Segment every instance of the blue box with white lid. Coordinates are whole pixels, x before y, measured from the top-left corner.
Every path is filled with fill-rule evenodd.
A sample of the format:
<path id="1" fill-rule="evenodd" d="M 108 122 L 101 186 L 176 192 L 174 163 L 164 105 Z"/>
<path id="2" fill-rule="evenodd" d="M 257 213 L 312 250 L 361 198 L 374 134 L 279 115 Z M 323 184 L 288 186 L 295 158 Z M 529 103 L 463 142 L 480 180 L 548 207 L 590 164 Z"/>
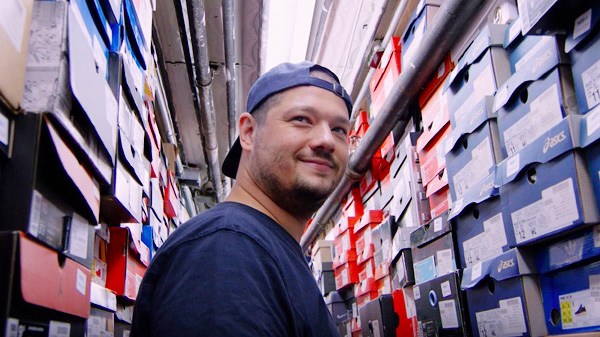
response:
<path id="1" fill-rule="evenodd" d="M 578 333 L 596 331 L 600 328 L 600 224 L 538 248 L 536 263 L 537 268 L 540 275 L 540 284 L 542 289 L 544 310 L 548 332 L 552 334 Z"/>
<path id="2" fill-rule="evenodd" d="M 581 133 L 581 144 L 584 149 L 584 152 L 586 156 L 588 169 L 592 182 L 598 209 L 600 209 L 600 105 L 597 105 L 582 118 Z"/>
<path id="3" fill-rule="evenodd" d="M 420 49 L 420 45 L 426 32 L 433 23 L 438 10 L 443 1 L 444 0 L 420 0 L 410 18 L 406 28 L 402 35 L 402 47 L 401 60 L 403 65 L 409 65 L 412 59 L 414 59 L 415 55 Z"/>
<path id="4" fill-rule="evenodd" d="M 470 117 L 474 109 L 486 96 L 494 95 L 498 87 L 504 83 L 510 76 L 510 71 L 507 53 L 503 47 L 506 25 L 487 24 L 461 57 L 457 65 L 450 74 L 444 85 L 444 90 L 447 95 L 447 101 L 452 128 L 462 128 Z"/>
<path id="5" fill-rule="evenodd" d="M 571 61 L 574 84 L 576 95 L 580 113 L 585 114 L 600 103 L 600 3 L 596 2 L 594 6 L 582 8 L 582 13 L 573 23 L 572 30 L 565 43 L 565 50 L 569 55 Z"/>
<path id="6" fill-rule="evenodd" d="M 513 234 L 517 245 L 529 244 L 550 236 L 589 224 L 595 223 L 599 221 L 598 209 L 594 200 L 590 177 L 585 164 L 584 158 L 579 146 L 581 116 L 567 116 L 563 121 L 518 153 L 506 159 L 498 165 L 496 184 L 500 185 L 500 195 L 503 201 L 503 206 L 511 217 Z"/>
<path id="7" fill-rule="evenodd" d="M 542 305 L 542 298 L 534 265 L 527 253 L 514 248 L 502 254 L 464 269 L 460 288 L 465 291 L 471 324 L 471 330 L 474 337 L 485 336 L 545 336 L 547 332 L 543 313 L 540 309 Z"/>

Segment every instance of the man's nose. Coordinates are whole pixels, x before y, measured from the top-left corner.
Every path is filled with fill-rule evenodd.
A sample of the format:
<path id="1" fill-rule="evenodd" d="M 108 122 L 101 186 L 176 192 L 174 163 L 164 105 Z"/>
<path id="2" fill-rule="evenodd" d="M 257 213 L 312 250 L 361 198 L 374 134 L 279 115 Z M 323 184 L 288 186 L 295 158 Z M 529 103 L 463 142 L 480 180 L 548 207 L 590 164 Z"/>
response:
<path id="1" fill-rule="evenodd" d="M 332 131 L 330 126 L 326 123 L 320 123 L 314 128 L 314 132 L 311 136 L 311 146 L 316 149 L 320 149 L 327 152 L 333 152 L 335 148 L 336 143 L 335 136 Z"/>

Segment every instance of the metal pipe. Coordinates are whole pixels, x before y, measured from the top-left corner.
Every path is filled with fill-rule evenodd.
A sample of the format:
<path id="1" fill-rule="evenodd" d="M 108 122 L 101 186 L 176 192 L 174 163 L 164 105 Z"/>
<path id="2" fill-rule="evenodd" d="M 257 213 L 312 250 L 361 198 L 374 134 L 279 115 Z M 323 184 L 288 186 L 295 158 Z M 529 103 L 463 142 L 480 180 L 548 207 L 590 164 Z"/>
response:
<path id="1" fill-rule="evenodd" d="M 347 167 L 346 176 L 354 179 L 358 179 L 367 172 L 372 157 L 390 132 L 399 121 L 409 119 L 409 106 L 414 103 L 421 89 L 430 78 L 463 30 L 483 0 L 446 0 L 439 9 L 434 24 L 425 35 L 413 62 L 403 66 L 402 72 L 392 88 L 390 96 L 387 100 L 363 137 L 358 147 L 351 156 Z M 328 222 L 332 212 L 321 207 L 315 216 L 311 224 L 302 237 L 300 243 L 304 251 L 312 243 L 326 222 Z M 324 205 L 332 205 L 338 200 L 342 200 L 343 196 L 335 193 L 346 192 L 345 188 L 336 188 L 335 192 L 325 201 Z"/>
<path id="2" fill-rule="evenodd" d="M 401 19 L 408 4 L 408 0 L 401 0 L 396 9 L 393 16 L 386 34 L 380 44 L 381 50 L 384 50 L 391 39 Z M 354 102 L 362 102 L 364 99 L 368 91 L 370 82 L 376 70 L 371 67 L 365 78 L 357 96 Z M 353 125 L 355 121 L 357 114 L 360 109 L 360 104 L 355 104 L 352 111 L 351 120 L 351 125 Z"/>
<path id="3" fill-rule="evenodd" d="M 238 78 L 238 58 L 235 40 L 234 0 L 222 0 L 223 19 L 225 62 L 226 88 L 228 116 L 228 136 L 229 148 L 232 146 L 237 136 L 236 120 L 239 113 L 239 89 L 237 80 Z M 224 194 L 229 195 L 231 184 L 231 179 L 225 176 L 224 189 Z"/>
<path id="4" fill-rule="evenodd" d="M 188 12 L 192 42 L 194 65 L 196 72 L 195 84 L 199 91 L 200 99 L 200 109 L 198 118 L 200 122 L 200 129 L 205 141 L 205 147 L 207 154 L 206 159 L 209 171 L 209 175 L 216 193 L 217 202 L 223 201 L 223 186 L 221 180 L 221 174 L 219 162 L 215 112 L 213 95 L 212 90 L 212 74 L 210 69 L 207 42 L 208 38 L 206 28 L 204 0 L 194 0 L 192 1 L 187 1 Z"/>
<path id="5" fill-rule="evenodd" d="M 159 113 L 159 119 L 161 122 L 167 140 L 173 144 L 178 144 L 175 134 L 172 122 L 170 110 L 167 103 L 164 87 L 160 84 L 156 95 Z M 192 217 L 198 213 L 189 188 L 184 186 L 182 189 L 183 198 L 188 212 Z M 183 172 L 183 164 L 178 153 L 175 160 L 175 169 L 178 176 Z M 160 83 L 164 83 L 160 71 L 157 71 L 157 75 Z"/>

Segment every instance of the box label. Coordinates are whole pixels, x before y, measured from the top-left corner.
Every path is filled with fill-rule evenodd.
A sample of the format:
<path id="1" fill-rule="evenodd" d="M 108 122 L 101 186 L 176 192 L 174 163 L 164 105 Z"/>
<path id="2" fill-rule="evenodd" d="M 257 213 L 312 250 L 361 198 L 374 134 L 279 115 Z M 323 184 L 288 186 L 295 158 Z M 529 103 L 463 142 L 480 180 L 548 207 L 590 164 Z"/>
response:
<path id="1" fill-rule="evenodd" d="M 595 303 L 600 303 L 600 275 L 590 275 L 589 278 L 590 291 L 590 295 Z"/>
<path id="2" fill-rule="evenodd" d="M 435 278 L 437 276 L 436 272 L 435 259 L 433 255 L 427 258 L 414 264 L 415 282 L 418 284 L 422 283 Z"/>
<path id="3" fill-rule="evenodd" d="M 441 284 L 441 286 L 442 294 L 444 298 L 449 296 L 453 293 L 452 292 L 449 281 L 446 281 Z"/>
<path id="4" fill-rule="evenodd" d="M 0 26 L 6 33 L 14 48 L 19 53 L 21 53 L 21 48 L 23 41 L 26 17 L 26 10 L 22 0 L 2 0 L 0 3 Z"/>
<path id="5" fill-rule="evenodd" d="M 477 262 L 476 264 L 472 266 L 471 275 L 471 281 L 473 281 L 477 279 L 481 276 L 482 272 L 482 262 Z"/>
<path id="6" fill-rule="evenodd" d="M 76 285 L 75 285 L 78 292 L 79 292 L 84 296 L 86 295 L 87 285 L 87 277 L 84 272 L 83 272 L 79 269 L 77 269 L 76 280 Z"/>
<path id="7" fill-rule="evenodd" d="M 374 321 L 370 321 L 372 328 L 373 333 L 373 337 L 379 337 L 381 336 L 379 326 L 379 321 L 377 320 L 372 320 Z"/>
<path id="8" fill-rule="evenodd" d="M 494 165 L 494 161 L 491 148 L 490 138 L 487 137 L 471 151 L 471 160 L 459 171 L 453 176 L 454 188 L 456 193 L 456 197 L 460 198 L 474 186 L 490 174 L 490 170 Z"/>
<path id="9" fill-rule="evenodd" d="M 579 218 L 575 193 L 572 178 L 569 178 L 561 182 L 542 191 L 542 199 L 520 209 L 511 214 L 517 243 L 519 243 L 535 238 L 560 228 L 571 223 Z"/>
<path id="10" fill-rule="evenodd" d="M 440 317 L 441 319 L 443 329 L 455 328 L 459 328 L 459 324 L 455 302 L 454 298 L 450 300 L 440 301 L 439 304 Z"/>
<path id="11" fill-rule="evenodd" d="M 485 261 L 502 253 L 503 252 L 502 247 L 507 245 L 507 239 L 504 227 L 502 213 L 499 213 L 483 222 L 484 231 L 481 233 L 463 242 L 463 248 L 467 267 L 473 264 L 481 261 Z"/>
<path id="12" fill-rule="evenodd" d="M 28 231 L 30 233 L 34 236 L 37 237 L 39 233 L 40 225 L 40 217 L 42 210 L 42 206 L 44 202 L 43 197 L 38 191 L 34 190 L 33 192 L 32 201 L 31 212 Z"/>
<path id="13" fill-rule="evenodd" d="M 506 177 L 509 177 L 518 172 L 520 164 L 520 155 L 521 154 L 517 153 L 516 154 L 508 159 L 507 158 L 506 171 Z"/>
<path id="14" fill-rule="evenodd" d="M 588 138 L 590 136 L 600 128 L 600 107 L 598 107 L 588 112 L 586 117 L 587 121 L 587 127 L 586 129 Z"/>
<path id="15" fill-rule="evenodd" d="M 583 34 L 590 30 L 591 26 L 592 13 L 592 9 L 591 8 L 577 18 L 574 24 L 573 33 L 573 39 L 576 39 Z"/>
<path id="16" fill-rule="evenodd" d="M 421 298 L 420 290 L 420 287 L 417 285 L 416 285 L 413 287 L 414 299 L 417 300 Z"/>
<path id="17" fill-rule="evenodd" d="M 437 275 L 440 276 L 445 275 L 451 273 L 454 269 L 454 261 L 452 251 L 451 249 L 441 250 L 436 252 L 437 262 Z"/>
<path id="18" fill-rule="evenodd" d="M 560 305 L 562 326 L 564 330 L 594 326 L 598 326 L 598 322 L 600 322 L 600 302 L 595 301 L 597 298 L 591 297 L 591 289 L 584 290 L 558 296 Z"/>
<path id="19" fill-rule="evenodd" d="M 19 320 L 14 318 L 8 318 L 6 321 L 5 337 L 18 337 L 19 335 Z"/>
<path id="20" fill-rule="evenodd" d="M 557 84 L 553 84 L 551 87 L 530 103 L 530 111 L 518 121 L 504 131 L 504 140 L 506 149 L 509 156 L 513 155 L 541 136 L 545 132 L 561 122 L 563 118 L 558 91 Z"/>
<path id="21" fill-rule="evenodd" d="M 519 297 L 499 301 L 499 308 L 495 308 L 490 310 L 482 311 L 476 313 L 477 324 L 480 336 L 488 336 L 492 335 L 499 336 L 517 336 L 527 332 L 527 329 L 521 303 L 521 298 Z"/>
<path id="22" fill-rule="evenodd" d="M 70 329 L 71 327 L 69 323 L 56 321 L 50 321 L 49 328 L 49 332 L 48 336 L 51 337 L 69 337 L 70 335 Z"/>
<path id="23" fill-rule="evenodd" d="M 594 247 L 600 247 L 600 225 L 596 225 L 595 227 L 594 225 L 593 231 Z"/>
<path id="24" fill-rule="evenodd" d="M 588 107 L 589 108 L 593 107 L 599 103 L 600 103 L 600 61 L 598 61 L 591 66 L 581 74 L 582 80 L 584 87 L 585 95 Z"/>
<path id="25" fill-rule="evenodd" d="M 8 145 L 9 135 L 9 129 L 10 123 L 7 117 L 1 114 L 0 115 L 0 143 L 6 145 Z"/>
<path id="26" fill-rule="evenodd" d="M 90 243 L 88 241 L 89 236 L 88 235 L 90 229 L 90 225 L 88 223 L 84 218 L 77 214 L 73 214 L 70 230 L 69 237 L 69 253 L 80 258 L 85 259 L 87 258 L 88 247 Z"/>
<path id="27" fill-rule="evenodd" d="M 438 232 L 442 230 L 443 223 L 442 218 L 436 218 L 434 221 L 434 232 Z"/>

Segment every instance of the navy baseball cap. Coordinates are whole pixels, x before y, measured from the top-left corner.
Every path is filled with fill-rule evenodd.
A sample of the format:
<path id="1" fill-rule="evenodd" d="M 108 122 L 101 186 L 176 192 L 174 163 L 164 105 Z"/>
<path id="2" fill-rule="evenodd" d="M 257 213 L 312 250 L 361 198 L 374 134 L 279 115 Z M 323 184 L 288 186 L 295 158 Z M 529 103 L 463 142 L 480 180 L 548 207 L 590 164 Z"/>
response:
<path id="1" fill-rule="evenodd" d="M 247 103 L 246 112 L 252 113 L 268 98 L 277 93 L 299 86 L 315 86 L 329 91 L 334 93 L 344 100 L 350 117 L 352 110 L 352 102 L 349 96 L 343 87 L 342 87 L 338 78 L 331 70 L 317 64 L 306 61 L 298 63 L 283 63 L 273 68 L 258 78 L 249 91 Z M 229 177 L 235 179 L 242 151 L 242 148 L 238 137 L 227 154 L 222 166 L 222 172 Z M 317 71 L 322 72 L 332 77 L 336 83 L 332 83 L 326 80 L 311 75 L 311 71 Z"/>

